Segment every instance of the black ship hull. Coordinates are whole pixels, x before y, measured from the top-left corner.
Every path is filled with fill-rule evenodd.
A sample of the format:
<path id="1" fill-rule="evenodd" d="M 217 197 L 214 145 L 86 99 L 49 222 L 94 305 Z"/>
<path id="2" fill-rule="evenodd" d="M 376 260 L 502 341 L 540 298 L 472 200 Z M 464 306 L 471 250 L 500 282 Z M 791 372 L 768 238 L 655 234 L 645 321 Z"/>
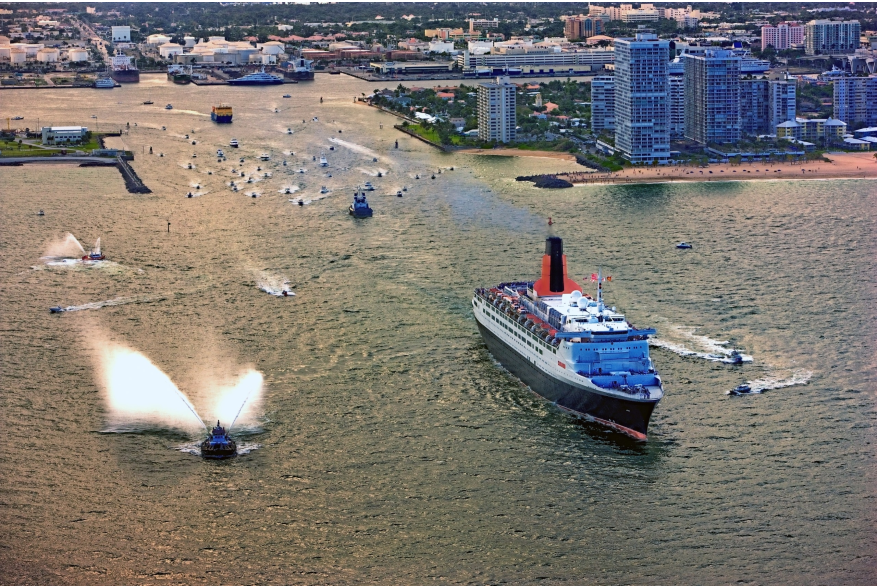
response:
<path id="1" fill-rule="evenodd" d="M 113 70 L 110 74 L 115 81 L 122 83 L 136 83 L 140 81 L 140 72 L 136 69 L 128 69 L 126 70 Z"/>
<path id="2" fill-rule="evenodd" d="M 310 81 L 314 80 L 314 71 L 287 71 L 283 73 L 284 78 L 293 80 L 306 81 Z"/>
<path id="3" fill-rule="evenodd" d="M 478 322 L 480 332 L 490 352 L 502 365 L 540 396 L 554 403 L 560 408 L 578 415 L 594 420 L 639 440 L 645 440 L 650 417 L 658 401 L 632 401 L 605 395 L 555 379 L 538 368 Z"/>

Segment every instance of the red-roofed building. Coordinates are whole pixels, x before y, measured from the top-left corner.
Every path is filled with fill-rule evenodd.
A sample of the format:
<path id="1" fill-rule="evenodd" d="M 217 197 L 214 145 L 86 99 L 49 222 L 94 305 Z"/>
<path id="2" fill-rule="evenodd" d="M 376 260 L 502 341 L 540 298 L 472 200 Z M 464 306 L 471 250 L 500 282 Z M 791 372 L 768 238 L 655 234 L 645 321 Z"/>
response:
<path id="1" fill-rule="evenodd" d="M 545 108 L 545 112 L 547 113 L 552 111 L 558 108 L 558 105 L 554 103 L 548 102 L 544 103 Z"/>
<path id="2" fill-rule="evenodd" d="M 437 92 L 436 95 L 439 98 L 447 100 L 453 99 L 455 98 L 455 94 L 451 92 Z"/>

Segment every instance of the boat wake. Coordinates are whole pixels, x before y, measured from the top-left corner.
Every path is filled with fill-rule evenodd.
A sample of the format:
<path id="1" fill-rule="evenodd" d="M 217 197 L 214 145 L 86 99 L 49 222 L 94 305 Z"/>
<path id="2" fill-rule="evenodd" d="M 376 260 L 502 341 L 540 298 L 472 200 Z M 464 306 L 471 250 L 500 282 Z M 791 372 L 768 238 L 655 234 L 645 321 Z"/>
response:
<path id="1" fill-rule="evenodd" d="M 201 456 L 201 441 L 196 441 L 198 442 L 187 443 L 173 447 L 172 448 L 181 452 L 197 456 Z M 245 455 L 255 450 L 262 448 L 262 444 L 252 443 L 245 443 L 237 441 L 237 456 Z"/>
<path id="2" fill-rule="evenodd" d="M 695 329 L 676 326 L 671 326 L 669 335 L 673 340 L 661 338 L 652 338 L 648 340 L 651 346 L 663 348 L 684 357 L 693 357 L 711 361 L 731 364 L 737 362 L 732 357 L 733 348 L 726 346 L 730 341 L 723 341 L 715 340 L 705 336 L 695 334 Z M 743 363 L 753 363 L 753 356 L 740 354 Z"/>
<path id="3" fill-rule="evenodd" d="M 364 146 L 353 143 L 348 142 L 340 139 L 334 138 L 330 138 L 329 141 L 336 144 L 344 147 L 355 152 L 369 156 L 373 158 L 378 158 L 380 154 Z"/>
<path id="4" fill-rule="evenodd" d="M 806 370 L 797 370 L 792 372 L 791 376 L 785 379 L 774 376 L 769 376 L 759 379 L 752 380 L 745 382 L 751 387 L 751 393 L 761 393 L 765 391 L 778 389 L 800 385 L 807 385 L 812 378 L 813 372 Z M 730 392 L 725 393 L 730 395 Z"/>
<path id="5" fill-rule="evenodd" d="M 259 289 L 271 295 L 278 297 L 291 297 L 297 295 L 291 289 L 288 279 L 280 275 L 274 275 L 263 272 L 257 275 L 256 285 Z"/>
<path id="6" fill-rule="evenodd" d="M 128 298 L 121 297 L 115 299 L 64 307 L 60 308 L 62 312 L 72 312 L 84 310 L 92 310 L 135 303 L 151 303 L 165 300 L 165 297 L 150 297 Z"/>
<path id="7" fill-rule="evenodd" d="M 360 167 L 357 169 L 364 174 L 368 175 L 372 177 L 377 177 L 379 173 L 381 176 L 386 175 L 388 171 L 387 169 L 379 168 L 369 169 Z"/>

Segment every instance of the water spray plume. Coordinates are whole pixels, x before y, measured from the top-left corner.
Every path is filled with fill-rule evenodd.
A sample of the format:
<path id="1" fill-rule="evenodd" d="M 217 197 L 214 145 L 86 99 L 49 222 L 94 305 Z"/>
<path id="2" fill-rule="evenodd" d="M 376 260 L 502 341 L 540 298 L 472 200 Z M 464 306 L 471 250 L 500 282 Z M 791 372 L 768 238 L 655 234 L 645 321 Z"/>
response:
<path id="1" fill-rule="evenodd" d="M 228 428 L 229 432 L 233 426 L 248 405 L 252 405 L 258 400 L 262 390 L 263 382 L 263 376 L 259 372 L 251 370 L 240 377 L 234 386 L 221 391 L 218 395 L 219 402 L 216 407 L 216 415 L 222 421 L 230 422 Z"/>
<path id="2" fill-rule="evenodd" d="M 73 257 L 77 258 L 85 253 L 84 249 L 77 239 L 70 233 L 68 233 L 63 239 L 58 239 L 53 241 L 48 244 L 44 257 Z"/>
<path id="3" fill-rule="evenodd" d="M 196 424 L 201 427 L 206 427 L 193 406 L 166 374 L 153 364 L 143 354 L 121 346 L 112 345 L 105 349 L 102 366 L 109 411 L 114 424 L 123 426 L 128 425 L 149 425 L 190 429 Z"/>

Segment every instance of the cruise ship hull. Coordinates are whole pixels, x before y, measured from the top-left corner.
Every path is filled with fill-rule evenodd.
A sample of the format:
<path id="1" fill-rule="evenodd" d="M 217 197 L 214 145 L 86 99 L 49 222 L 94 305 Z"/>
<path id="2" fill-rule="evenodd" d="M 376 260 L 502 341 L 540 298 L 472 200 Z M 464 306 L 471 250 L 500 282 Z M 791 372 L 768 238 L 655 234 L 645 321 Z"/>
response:
<path id="1" fill-rule="evenodd" d="M 491 354 L 507 369 L 540 396 L 554 403 L 560 408 L 580 416 L 594 420 L 639 440 L 646 440 L 649 420 L 658 401 L 632 401 L 603 394 L 561 381 L 545 373 L 494 334 L 476 319 L 481 334 Z"/>
<path id="2" fill-rule="evenodd" d="M 284 83 L 282 79 L 278 78 L 274 81 L 270 80 L 246 80 L 241 78 L 239 79 L 229 80 L 227 83 L 230 85 L 278 85 Z"/>
<path id="3" fill-rule="evenodd" d="M 310 81 L 314 80 L 314 71 L 288 71 L 283 73 L 284 78 L 293 80 L 304 81 Z"/>

